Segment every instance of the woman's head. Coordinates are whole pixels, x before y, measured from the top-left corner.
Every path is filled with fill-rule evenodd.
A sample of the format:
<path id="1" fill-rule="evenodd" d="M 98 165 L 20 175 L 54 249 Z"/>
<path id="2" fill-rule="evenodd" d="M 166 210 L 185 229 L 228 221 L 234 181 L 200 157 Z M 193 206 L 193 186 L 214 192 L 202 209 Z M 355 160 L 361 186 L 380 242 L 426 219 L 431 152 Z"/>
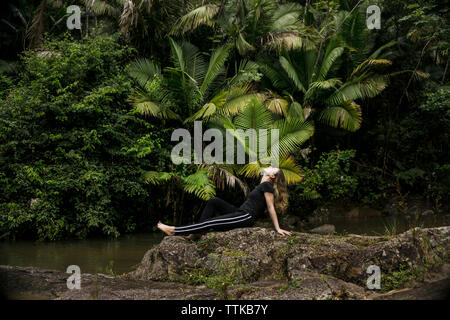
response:
<path id="1" fill-rule="evenodd" d="M 286 180 L 283 172 L 280 168 L 268 167 L 263 169 L 263 175 L 269 179 L 273 184 L 274 189 L 275 207 L 277 213 L 281 213 L 285 212 L 288 206 L 288 196 Z"/>

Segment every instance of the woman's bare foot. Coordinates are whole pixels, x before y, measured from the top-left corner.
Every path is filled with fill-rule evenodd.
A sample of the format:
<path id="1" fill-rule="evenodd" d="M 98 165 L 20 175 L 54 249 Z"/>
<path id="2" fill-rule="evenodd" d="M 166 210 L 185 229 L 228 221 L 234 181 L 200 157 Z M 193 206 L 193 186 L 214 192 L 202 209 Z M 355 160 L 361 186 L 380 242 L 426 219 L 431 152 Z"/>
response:
<path id="1" fill-rule="evenodd" d="M 172 226 L 169 226 L 164 224 L 159 221 L 157 225 L 158 228 L 165 233 L 170 236 L 173 236 L 174 234 L 174 229 L 176 229 Z"/>

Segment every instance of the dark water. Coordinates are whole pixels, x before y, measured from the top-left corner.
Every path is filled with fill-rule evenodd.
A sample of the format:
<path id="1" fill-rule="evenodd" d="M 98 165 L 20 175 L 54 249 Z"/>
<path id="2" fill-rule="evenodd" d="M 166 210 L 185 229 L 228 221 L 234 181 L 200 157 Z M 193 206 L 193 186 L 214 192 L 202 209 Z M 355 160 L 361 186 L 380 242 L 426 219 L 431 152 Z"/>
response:
<path id="1" fill-rule="evenodd" d="M 450 215 L 430 215 L 417 217 L 400 215 L 398 216 L 385 216 L 363 217 L 354 218 L 340 217 L 329 217 L 327 220 L 317 224 L 312 224 L 307 227 L 313 228 L 323 224 L 333 224 L 336 228 L 336 233 L 341 234 L 347 234 L 372 235 L 379 236 L 397 234 L 415 227 L 427 228 L 432 227 L 446 226 L 450 225 Z"/>
<path id="2" fill-rule="evenodd" d="M 65 271 L 69 265 L 78 265 L 83 273 L 110 273 L 107 268 L 117 274 L 121 274 L 133 270 L 136 265 L 139 264 L 146 251 L 163 239 L 163 233 L 153 233 L 130 235 L 124 236 L 114 240 L 100 239 L 78 240 L 72 240 L 53 242 L 40 242 L 26 241 L 22 240 L 13 242 L 0 242 L 0 265 L 27 266 Z"/>
<path id="3" fill-rule="evenodd" d="M 122 236 L 116 240 L 98 239 L 60 241 L 52 243 L 46 242 L 21 241 L 11 242 L 0 242 L 0 265 L 27 266 L 65 271 L 69 265 L 78 265 L 83 273 L 109 273 L 110 269 L 116 274 L 121 274 L 133 270 L 140 262 L 146 251 L 162 240 L 163 236 L 162 232 Z M 417 221 L 412 218 L 408 220 L 403 217 L 376 217 L 356 218 L 332 217 L 322 223 L 329 223 L 335 225 L 337 234 L 351 233 L 365 235 L 385 235 L 392 232 L 399 233 L 416 226 L 421 227 L 430 227 L 450 225 L 450 217 L 442 215 L 423 216 Z"/>

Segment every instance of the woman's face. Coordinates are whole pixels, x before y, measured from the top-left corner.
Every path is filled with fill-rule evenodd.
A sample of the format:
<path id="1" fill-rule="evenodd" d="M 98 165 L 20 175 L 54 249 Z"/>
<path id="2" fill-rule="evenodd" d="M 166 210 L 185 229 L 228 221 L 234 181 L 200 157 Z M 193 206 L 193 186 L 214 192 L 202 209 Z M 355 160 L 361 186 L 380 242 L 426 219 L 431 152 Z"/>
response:
<path id="1" fill-rule="evenodd" d="M 277 173 L 278 173 L 280 169 L 278 168 L 270 167 L 266 167 L 268 168 L 264 168 L 263 171 L 264 175 L 271 176 L 269 177 L 274 178 Z"/>

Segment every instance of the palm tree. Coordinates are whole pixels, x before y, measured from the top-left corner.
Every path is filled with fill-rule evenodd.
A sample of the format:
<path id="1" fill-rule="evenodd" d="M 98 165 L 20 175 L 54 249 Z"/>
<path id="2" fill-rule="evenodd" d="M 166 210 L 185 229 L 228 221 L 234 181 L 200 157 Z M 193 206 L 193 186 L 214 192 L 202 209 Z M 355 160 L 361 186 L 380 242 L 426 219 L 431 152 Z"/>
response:
<path id="1" fill-rule="evenodd" d="M 196 30 L 199 26 L 206 25 L 214 28 L 218 34 L 222 35 L 225 41 L 232 43 L 241 55 L 244 56 L 253 51 L 259 47 L 278 47 L 282 45 L 294 48 L 301 46 L 310 41 L 310 37 L 312 37 L 311 29 L 304 26 L 300 18 L 303 13 L 303 9 L 301 5 L 294 3 L 279 3 L 279 1 L 259 0 L 223 0 L 220 4 L 212 3 L 203 4 L 191 10 L 186 14 L 178 19 L 171 31 L 171 35 L 179 35 Z"/>
<path id="2" fill-rule="evenodd" d="M 362 99 L 371 98 L 379 94 L 388 85 L 388 76 L 381 74 L 377 71 L 380 66 L 390 65 L 392 61 L 378 58 L 382 51 L 394 43 L 390 43 L 378 49 L 369 56 L 366 54 L 368 42 L 365 37 L 365 26 L 361 22 L 360 12 L 355 12 L 344 21 L 343 14 L 337 15 L 335 25 L 339 25 L 334 34 L 325 38 L 321 44 L 290 50 L 283 48 L 276 62 L 266 56 L 260 55 L 258 62 L 261 66 L 261 70 L 270 82 L 275 92 L 269 91 L 273 98 L 268 100 L 269 105 L 274 112 L 285 114 L 293 107 L 301 118 L 310 117 L 330 126 L 351 131 L 359 129 L 362 120 L 360 107 L 356 102 Z"/>
<path id="3" fill-rule="evenodd" d="M 127 40 L 134 44 L 140 51 L 149 52 L 154 56 L 164 59 L 162 52 L 166 52 L 166 37 L 170 28 L 179 16 L 184 12 L 185 8 L 183 1 L 175 0 L 82 0 L 88 11 L 94 14 L 95 22 L 99 16 L 113 23 L 113 27 L 126 37 Z"/>
<path id="4" fill-rule="evenodd" d="M 244 61 L 240 65 L 234 77 L 227 79 L 225 64 L 230 51 L 230 45 L 221 46 L 213 51 L 208 62 L 195 46 L 187 42 L 179 44 L 169 37 L 173 67 L 166 67 L 162 73 L 160 66 L 148 59 L 139 59 L 130 65 L 130 75 L 137 80 L 138 84 L 129 100 L 139 113 L 165 119 L 184 119 L 185 123 L 201 118 L 206 118 L 216 113 L 236 113 L 244 107 L 249 100 L 257 94 L 248 92 L 250 88 L 246 83 L 246 78 L 244 71 L 248 72 L 258 67 L 255 63 Z"/>
<path id="5" fill-rule="evenodd" d="M 139 36 L 143 38 L 150 35 L 150 31 L 160 39 L 166 35 L 164 27 L 165 23 L 170 25 L 170 18 L 182 10 L 182 2 L 175 0 L 83 0 L 86 6 L 97 15 L 104 15 L 112 17 L 118 22 L 120 31 L 126 33 L 139 31 Z"/>
<path id="6" fill-rule="evenodd" d="M 314 127 L 313 122 L 304 118 L 299 118 L 292 110 L 281 117 L 269 110 L 263 100 L 258 97 L 254 97 L 250 102 L 240 113 L 234 116 L 217 115 L 210 120 L 210 124 L 214 127 L 220 130 L 226 135 L 226 129 L 242 146 L 249 158 L 254 157 L 255 161 L 250 162 L 243 164 L 234 164 L 215 165 L 215 167 L 228 172 L 231 175 L 241 175 L 251 178 L 257 178 L 261 173 L 263 168 L 271 165 L 273 160 L 278 160 L 278 167 L 282 169 L 285 175 L 288 184 L 299 182 L 302 178 L 301 170 L 295 163 L 291 155 L 298 151 L 299 147 L 313 135 L 314 131 Z M 278 130 L 278 139 L 272 139 L 273 129 Z M 261 152 L 267 148 L 266 155 L 260 158 Z M 253 138 L 258 142 L 254 145 L 250 142 Z M 266 146 L 260 144 L 260 142 L 266 141 Z"/>
<path id="7" fill-rule="evenodd" d="M 224 132 L 228 129 L 231 134 L 244 148 L 245 153 L 249 156 L 258 154 L 262 145 L 251 145 L 250 140 L 246 140 L 246 130 L 255 129 L 257 142 L 265 133 L 257 130 L 267 128 L 267 156 L 245 164 L 224 163 L 220 164 L 202 164 L 191 168 L 194 173 L 187 175 L 182 175 L 172 172 L 166 172 L 148 171 L 143 174 L 143 182 L 154 185 L 167 186 L 167 199 L 166 206 L 172 204 L 174 214 L 173 218 L 174 224 L 181 220 L 182 206 L 177 204 L 182 203 L 185 193 L 192 194 L 205 201 L 216 195 L 216 186 L 222 189 L 226 186 L 233 187 L 237 184 L 247 196 L 250 187 L 238 176 L 242 176 L 253 179 L 260 176 L 262 168 L 269 166 L 269 161 L 275 156 L 273 152 L 278 152 L 279 164 L 285 175 L 288 184 L 299 182 L 302 177 L 301 170 L 295 163 L 291 155 L 306 141 L 313 135 L 314 127 L 310 120 L 303 120 L 290 113 L 285 118 L 281 118 L 269 111 L 264 103 L 259 98 L 253 98 L 239 114 L 234 116 L 217 114 L 210 119 L 209 124 L 214 127 Z M 271 129 L 279 129 L 279 139 L 272 141 L 271 136 Z"/>

